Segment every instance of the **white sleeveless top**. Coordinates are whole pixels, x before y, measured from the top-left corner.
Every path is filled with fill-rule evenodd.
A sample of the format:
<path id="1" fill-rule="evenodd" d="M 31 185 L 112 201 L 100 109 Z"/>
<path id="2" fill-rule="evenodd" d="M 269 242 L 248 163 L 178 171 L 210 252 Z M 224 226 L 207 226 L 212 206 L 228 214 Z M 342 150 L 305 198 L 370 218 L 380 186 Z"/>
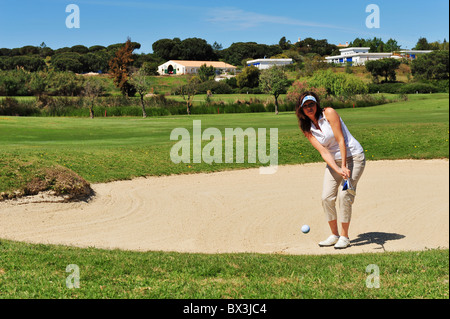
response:
<path id="1" fill-rule="evenodd" d="M 311 122 L 311 133 L 319 142 L 323 146 L 331 153 L 335 160 L 342 160 L 339 145 L 335 138 L 333 131 L 330 124 L 323 113 L 319 118 L 318 123 L 320 129 L 316 128 L 315 124 Z M 340 121 L 343 134 L 347 151 L 347 157 L 353 156 L 364 152 L 362 147 L 358 141 L 353 137 L 344 123 L 341 118 Z"/>

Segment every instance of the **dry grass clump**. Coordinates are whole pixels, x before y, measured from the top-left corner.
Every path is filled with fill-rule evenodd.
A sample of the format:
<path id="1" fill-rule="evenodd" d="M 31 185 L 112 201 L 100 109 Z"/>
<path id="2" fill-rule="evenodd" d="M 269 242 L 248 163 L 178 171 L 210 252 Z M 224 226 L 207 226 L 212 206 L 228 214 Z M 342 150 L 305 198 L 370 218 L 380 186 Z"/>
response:
<path id="1" fill-rule="evenodd" d="M 60 166 L 57 166 L 43 169 L 40 173 L 36 174 L 34 178 L 25 185 L 22 190 L 15 191 L 7 196 L 9 199 L 32 195 L 36 195 L 42 192 L 50 191 L 54 195 L 63 197 L 65 201 L 69 201 L 86 199 L 94 193 L 89 183 L 76 173 L 67 168 Z"/>

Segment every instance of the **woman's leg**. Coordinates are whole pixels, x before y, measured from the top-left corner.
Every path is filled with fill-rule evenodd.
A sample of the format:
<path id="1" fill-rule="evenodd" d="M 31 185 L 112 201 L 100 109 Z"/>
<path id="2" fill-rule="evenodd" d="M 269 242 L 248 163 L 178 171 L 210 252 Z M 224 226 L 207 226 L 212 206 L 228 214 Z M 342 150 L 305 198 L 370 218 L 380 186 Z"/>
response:
<path id="1" fill-rule="evenodd" d="M 338 189 L 342 179 L 342 177 L 338 174 L 331 168 L 327 165 L 325 170 L 323 182 L 322 201 L 322 206 L 324 210 L 326 218 L 329 224 L 332 234 L 339 236 L 339 233 L 337 223 L 336 199 L 337 199 Z"/>
<path id="2" fill-rule="evenodd" d="M 337 219 L 333 220 L 328 222 L 329 224 L 330 229 L 332 234 L 336 236 L 339 236 L 338 225 L 337 223 Z"/>
<path id="3" fill-rule="evenodd" d="M 351 195 L 349 192 L 341 190 L 339 197 L 340 206 L 339 217 L 341 224 L 341 236 L 349 238 L 349 233 L 348 233 L 352 212 L 352 206 L 355 199 L 355 195 Z M 351 183 L 355 191 L 360 178 L 364 170 L 365 166 L 365 157 L 363 153 L 348 158 L 347 162 L 347 166 L 351 172 Z"/>

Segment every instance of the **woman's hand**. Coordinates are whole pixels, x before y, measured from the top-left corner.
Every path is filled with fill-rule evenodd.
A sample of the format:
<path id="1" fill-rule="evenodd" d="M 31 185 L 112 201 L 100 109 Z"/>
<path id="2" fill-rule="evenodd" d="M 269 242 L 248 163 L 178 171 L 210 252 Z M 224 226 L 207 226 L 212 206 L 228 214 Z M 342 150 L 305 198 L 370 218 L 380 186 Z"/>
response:
<path id="1" fill-rule="evenodd" d="M 341 167 L 339 171 L 337 172 L 345 179 L 351 178 L 350 177 L 351 175 L 351 171 L 346 167 Z"/>

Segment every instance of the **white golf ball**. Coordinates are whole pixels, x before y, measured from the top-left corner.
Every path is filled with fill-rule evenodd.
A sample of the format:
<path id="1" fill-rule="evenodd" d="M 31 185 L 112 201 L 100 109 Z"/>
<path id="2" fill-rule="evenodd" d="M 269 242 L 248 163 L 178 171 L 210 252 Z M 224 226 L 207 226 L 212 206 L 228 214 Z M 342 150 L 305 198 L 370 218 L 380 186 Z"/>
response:
<path id="1" fill-rule="evenodd" d="M 303 225 L 301 229 L 304 234 L 305 232 L 305 234 L 309 232 L 310 231 L 310 227 L 307 225 Z"/>

